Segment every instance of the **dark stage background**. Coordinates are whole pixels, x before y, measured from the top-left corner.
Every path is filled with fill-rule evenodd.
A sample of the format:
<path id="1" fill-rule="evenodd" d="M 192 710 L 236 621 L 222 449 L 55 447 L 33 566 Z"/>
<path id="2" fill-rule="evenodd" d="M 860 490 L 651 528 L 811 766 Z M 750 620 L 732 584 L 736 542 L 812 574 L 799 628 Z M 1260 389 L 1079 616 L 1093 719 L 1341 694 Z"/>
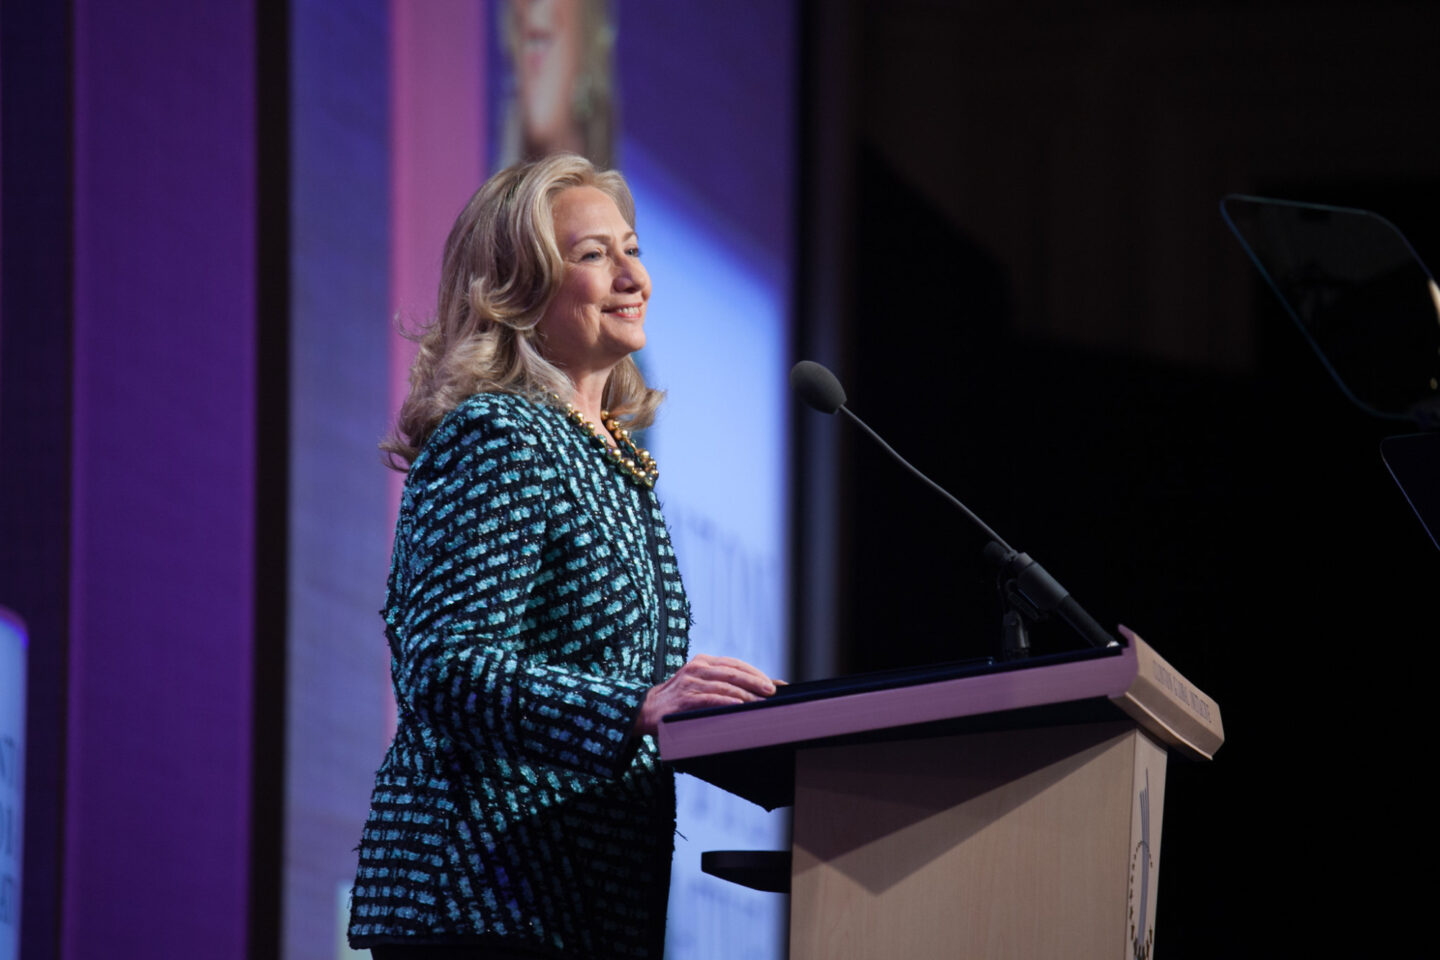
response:
<path id="1" fill-rule="evenodd" d="M 1229 738 L 1213 764 L 1171 763 L 1156 948 L 1162 958 L 1360 954 L 1375 949 L 1380 917 L 1419 915 L 1424 890 L 1407 869 L 1430 835 L 1410 761 L 1427 712 L 1407 678 L 1428 664 L 1439 556 L 1381 462 L 1378 441 L 1404 427 L 1368 419 L 1344 399 L 1224 225 L 1216 205 L 1228 191 L 1371 208 L 1397 222 L 1432 269 L 1440 259 L 1440 139 L 1429 121 L 1440 85 L 1427 45 L 1440 29 L 1433 7 L 1397 4 L 926 3 L 860 2 L 825 24 L 851 108 L 843 113 L 849 165 L 832 171 L 854 201 L 836 302 L 848 305 L 840 366 L 854 410 L 1015 545 L 1040 559 L 1102 622 L 1130 625 L 1221 704 Z M 990 652 L 999 634 L 992 580 L 978 562 L 982 537 L 856 433 L 841 434 L 841 669 L 854 672 Z M 1062 629 L 1049 625 L 1039 644 L 1069 644 Z"/>

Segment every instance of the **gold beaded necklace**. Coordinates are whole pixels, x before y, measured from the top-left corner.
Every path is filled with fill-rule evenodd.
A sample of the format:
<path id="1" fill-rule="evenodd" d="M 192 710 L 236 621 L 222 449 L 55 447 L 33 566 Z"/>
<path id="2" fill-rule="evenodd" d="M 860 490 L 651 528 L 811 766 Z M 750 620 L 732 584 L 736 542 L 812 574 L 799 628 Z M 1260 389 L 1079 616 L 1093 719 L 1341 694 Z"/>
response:
<path id="1" fill-rule="evenodd" d="M 628 431 L 618 425 L 618 421 L 605 410 L 601 410 L 601 418 L 605 428 L 615 437 L 618 445 L 611 445 L 602 431 L 592 423 L 571 403 L 565 401 L 565 412 L 570 419 L 593 437 L 604 449 L 610 461 L 623 472 L 645 488 L 653 488 L 658 476 L 658 466 L 647 450 L 638 446 Z M 628 448 L 628 456 L 621 448 Z M 555 401 L 560 402 L 560 397 L 554 396 Z"/>

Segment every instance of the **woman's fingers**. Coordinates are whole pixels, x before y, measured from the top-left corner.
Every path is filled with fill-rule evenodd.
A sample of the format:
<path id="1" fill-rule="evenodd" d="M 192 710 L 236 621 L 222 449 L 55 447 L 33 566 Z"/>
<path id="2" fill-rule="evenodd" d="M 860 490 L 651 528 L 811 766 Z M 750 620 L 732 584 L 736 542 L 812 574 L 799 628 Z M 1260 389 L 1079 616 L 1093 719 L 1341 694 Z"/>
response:
<path id="1" fill-rule="evenodd" d="M 689 661 L 676 675 L 697 675 L 712 680 L 722 681 L 759 697 L 771 696 L 775 691 L 775 686 L 768 676 L 754 666 L 735 658 L 713 656 L 701 654 Z"/>
<path id="2" fill-rule="evenodd" d="M 685 709 L 694 705 L 713 705 L 708 702 L 720 697 L 727 702 L 746 702 L 761 699 L 763 693 L 751 689 L 727 676 L 692 671 L 678 673 L 662 686 L 664 699 L 678 704 L 677 709 Z"/>
<path id="3" fill-rule="evenodd" d="M 764 672 L 745 662 L 735 658 L 700 654 L 693 658 L 667 680 L 649 690 L 637 720 L 637 729 L 643 733 L 654 733 L 660 717 L 668 714 L 707 707 L 731 705 L 759 700 L 775 694 L 775 684 Z"/>

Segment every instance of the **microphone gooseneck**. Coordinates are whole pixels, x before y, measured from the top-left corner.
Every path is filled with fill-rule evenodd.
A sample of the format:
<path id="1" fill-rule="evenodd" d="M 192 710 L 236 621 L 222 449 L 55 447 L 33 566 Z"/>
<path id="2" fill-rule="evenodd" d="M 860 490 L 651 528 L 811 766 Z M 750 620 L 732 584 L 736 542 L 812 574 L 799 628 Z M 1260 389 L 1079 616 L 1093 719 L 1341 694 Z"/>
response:
<path id="1" fill-rule="evenodd" d="M 834 373 L 815 361 L 801 360 L 794 365 L 790 373 L 790 384 L 797 396 L 810 407 L 824 413 L 833 414 L 838 411 L 843 413 L 878 444 L 898 463 L 967 516 L 987 537 L 1001 546 L 1010 554 L 1016 553 L 999 535 L 959 500 L 907 461 L 871 428 L 845 405 L 846 395 L 843 387 Z"/>
<path id="2" fill-rule="evenodd" d="M 1028 555 L 1017 551 L 962 502 L 907 461 L 871 428 L 845 405 L 846 395 L 840 381 L 829 369 L 813 361 L 800 361 L 793 366 L 790 375 L 791 388 L 805 404 L 823 413 L 842 412 L 887 452 L 895 461 L 958 509 L 990 539 L 984 553 L 986 560 L 1000 570 L 1003 596 L 1015 611 L 1013 626 L 1007 622 L 1007 633 L 1014 632 L 1020 656 L 1028 648 L 1023 620 L 1035 620 L 1055 611 L 1086 640 L 1097 647 L 1116 646 L 1118 642 L 1077 603 L 1064 587 Z"/>

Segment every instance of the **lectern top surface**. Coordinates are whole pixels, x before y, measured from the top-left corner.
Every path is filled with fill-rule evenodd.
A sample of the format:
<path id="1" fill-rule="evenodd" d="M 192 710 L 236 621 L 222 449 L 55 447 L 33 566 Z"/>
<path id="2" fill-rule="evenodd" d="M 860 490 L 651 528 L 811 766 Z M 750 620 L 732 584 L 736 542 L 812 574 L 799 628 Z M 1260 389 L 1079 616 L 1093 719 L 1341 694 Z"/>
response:
<path id="1" fill-rule="evenodd" d="M 894 669 L 793 683 L 778 687 L 775 694 L 763 701 L 688 711 L 667 716 L 664 722 L 676 722 L 743 711 L 754 711 L 840 696 L 929 684 L 940 681 L 1026 670 L 1047 666 L 1121 656 L 1124 648 L 1118 646 L 1107 648 L 1091 648 L 1007 661 L 986 657 Z"/>
<path id="2" fill-rule="evenodd" d="M 1197 758 L 1209 758 L 1225 739 L 1218 706 L 1137 636 L 1121 626 L 1127 645 L 1008 662 L 968 661 L 796 684 L 767 700 L 666 716 L 659 726 L 661 759 L 768 807 L 787 802 L 784 781 L 796 750 L 849 741 L 921 737 L 985 726 L 1085 721 L 1127 715 L 1159 742 Z"/>

